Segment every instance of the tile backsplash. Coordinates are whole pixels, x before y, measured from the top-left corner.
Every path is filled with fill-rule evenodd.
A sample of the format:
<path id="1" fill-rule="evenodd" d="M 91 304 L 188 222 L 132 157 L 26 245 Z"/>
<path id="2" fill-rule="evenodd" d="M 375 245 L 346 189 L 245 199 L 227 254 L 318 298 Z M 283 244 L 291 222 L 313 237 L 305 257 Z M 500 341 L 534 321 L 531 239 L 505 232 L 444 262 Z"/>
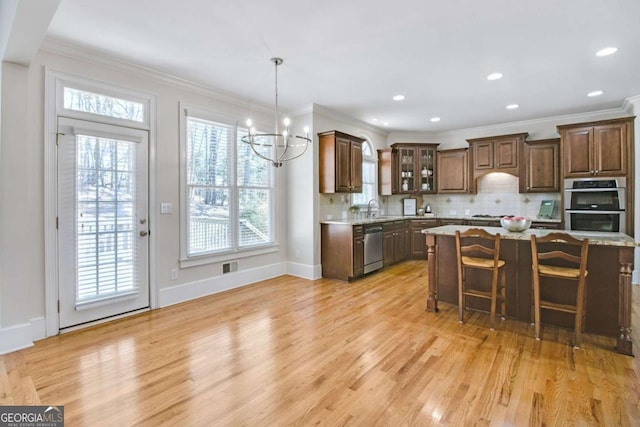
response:
<path id="1" fill-rule="evenodd" d="M 479 178 L 477 184 L 477 194 L 443 194 L 418 196 L 418 207 L 425 207 L 427 203 L 431 205 L 432 211 L 439 215 L 448 215 L 459 216 L 479 214 L 494 215 L 521 215 L 536 219 L 542 200 L 556 200 L 556 206 L 553 217 L 559 218 L 560 193 L 518 193 L 518 177 L 503 173 L 492 173 Z M 349 195 L 333 194 L 329 195 L 321 194 L 320 209 L 320 218 L 327 219 L 327 215 L 332 215 L 336 220 L 345 215 L 349 215 L 348 210 L 351 200 Z M 406 197 L 402 195 L 379 197 L 380 207 L 384 215 L 402 215 L 402 199 Z"/>

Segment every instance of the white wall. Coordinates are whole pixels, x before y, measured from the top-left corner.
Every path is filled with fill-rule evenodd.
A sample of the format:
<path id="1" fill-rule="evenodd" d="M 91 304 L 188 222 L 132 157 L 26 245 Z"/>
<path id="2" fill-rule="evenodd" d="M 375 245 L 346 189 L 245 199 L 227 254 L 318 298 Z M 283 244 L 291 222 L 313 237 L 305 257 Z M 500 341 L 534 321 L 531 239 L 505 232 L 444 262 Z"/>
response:
<path id="1" fill-rule="evenodd" d="M 151 196 L 157 206 L 150 206 L 151 252 L 154 259 L 151 274 L 160 306 L 264 279 L 286 273 L 286 207 L 285 172 L 277 173 L 277 240 L 282 244 L 276 252 L 247 258 L 238 258 L 238 272 L 221 276 L 221 262 L 180 269 L 178 280 L 170 281 L 170 269 L 179 267 L 180 194 L 179 189 L 179 102 L 214 112 L 220 112 L 243 120 L 250 112 L 258 120 L 272 122 L 271 110 L 200 87 L 88 53 L 69 49 L 62 45 L 49 43 L 46 49 L 39 52 L 29 67 L 3 63 L 2 82 L 2 153 L 0 168 L 0 228 L 2 255 L 0 259 L 0 324 L 3 329 L 33 323 L 33 319 L 42 319 L 45 314 L 44 230 L 44 96 L 45 68 L 155 95 L 157 99 L 157 119 L 153 131 L 150 178 L 155 193 Z M 160 202 L 173 202 L 173 215 L 158 215 Z"/>

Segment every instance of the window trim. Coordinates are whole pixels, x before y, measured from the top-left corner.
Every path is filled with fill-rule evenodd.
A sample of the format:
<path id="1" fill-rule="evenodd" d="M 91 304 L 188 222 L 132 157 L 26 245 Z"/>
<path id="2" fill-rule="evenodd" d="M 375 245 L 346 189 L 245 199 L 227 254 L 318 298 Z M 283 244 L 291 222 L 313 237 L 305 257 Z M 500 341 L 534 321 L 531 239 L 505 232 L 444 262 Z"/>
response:
<path id="1" fill-rule="evenodd" d="M 119 90 L 115 87 L 97 82 L 91 82 L 84 80 L 78 80 L 67 78 L 56 78 L 55 83 L 55 108 L 59 115 L 67 117 L 75 118 L 120 126 L 148 130 L 150 129 L 151 105 L 151 99 L 143 94 L 132 91 Z M 138 121 L 125 119 L 65 108 L 64 105 L 64 88 L 66 87 L 112 97 L 142 104 L 144 108 L 144 114 L 143 121 Z"/>
<path id="2" fill-rule="evenodd" d="M 376 155 L 377 151 L 368 137 L 363 137 L 364 141 L 363 144 L 363 148 L 366 144 L 368 146 L 372 154 L 370 155 L 365 155 L 363 149 L 362 161 L 364 170 L 364 162 L 373 164 L 374 169 L 377 170 L 378 160 Z M 378 179 L 377 175 L 374 175 L 374 195 L 377 200 L 379 196 L 377 192 L 378 183 Z M 366 208 L 369 201 L 355 205 L 359 206 L 362 210 L 363 207 Z"/>
<path id="3" fill-rule="evenodd" d="M 278 241 L 276 214 L 277 194 L 276 177 L 274 171 L 271 190 L 272 194 L 271 207 L 271 225 L 273 232 L 273 241 L 268 243 L 256 245 L 240 247 L 238 239 L 239 207 L 239 187 L 237 181 L 237 160 L 238 156 L 237 143 L 238 129 L 240 128 L 238 120 L 227 114 L 209 111 L 180 102 L 179 107 L 179 126 L 180 130 L 179 153 L 179 170 L 180 212 L 180 255 L 179 262 L 181 268 L 185 268 L 236 259 L 277 252 L 280 248 Z M 231 175 L 232 198 L 229 209 L 229 215 L 233 222 L 234 248 L 193 255 L 188 255 L 187 239 L 188 233 L 188 217 L 187 156 L 187 120 L 189 116 L 200 119 L 216 122 L 234 127 L 233 136 L 233 145 L 231 157 L 233 164 Z"/>

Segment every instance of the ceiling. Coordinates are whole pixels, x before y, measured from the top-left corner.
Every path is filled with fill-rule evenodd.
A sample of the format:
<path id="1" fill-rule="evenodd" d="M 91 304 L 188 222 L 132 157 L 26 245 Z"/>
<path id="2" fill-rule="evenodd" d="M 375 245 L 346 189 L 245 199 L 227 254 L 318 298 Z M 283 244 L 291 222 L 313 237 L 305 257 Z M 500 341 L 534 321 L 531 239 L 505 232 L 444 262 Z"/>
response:
<path id="1" fill-rule="evenodd" d="M 422 0 L 270 0 L 62 0 L 48 30 L 47 37 L 105 53 L 236 96 L 261 105 L 274 106 L 274 70 L 270 57 L 283 57 L 284 63 L 278 70 L 280 111 L 298 111 L 314 103 L 380 128 L 384 131 L 437 132 L 621 107 L 625 99 L 640 94 L 640 1 L 636 0 L 460 0 L 444 1 Z M 618 53 L 598 58 L 595 51 L 608 46 L 618 47 Z M 497 71 L 503 73 L 503 79 L 489 82 L 486 75 Z M 588 91 L 603 90 L 602 96 L 587 97 Z M 395 94 L 404 94 L 405 101 L 392 101 Z M 519 103 L 519 109 L 507 110 L 505 105 Z M 435 124 L 430 117 L 442 118 Z"/>

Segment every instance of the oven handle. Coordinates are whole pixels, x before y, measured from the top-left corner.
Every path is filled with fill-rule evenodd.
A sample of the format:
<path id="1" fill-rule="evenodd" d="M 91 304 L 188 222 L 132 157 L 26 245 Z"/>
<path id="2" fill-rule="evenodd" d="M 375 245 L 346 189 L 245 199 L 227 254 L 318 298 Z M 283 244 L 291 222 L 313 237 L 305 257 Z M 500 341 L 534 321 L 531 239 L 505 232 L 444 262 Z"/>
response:
<path id="1" fill-rule="evenodd" d="M 607 188 L 587 188 L 581 189 L 565 188 L 564 190 L 567 192 L 612 192 L 622 190 L 624 190 L 624 187 L 611 187 Z"/>
<path id="2" fill-rule="evenodd" d="M 625 212 L 625 210 L 574 210 L 568 209 L 564 211 L 567 213 L 594 214 L 620 214 Z"/>

